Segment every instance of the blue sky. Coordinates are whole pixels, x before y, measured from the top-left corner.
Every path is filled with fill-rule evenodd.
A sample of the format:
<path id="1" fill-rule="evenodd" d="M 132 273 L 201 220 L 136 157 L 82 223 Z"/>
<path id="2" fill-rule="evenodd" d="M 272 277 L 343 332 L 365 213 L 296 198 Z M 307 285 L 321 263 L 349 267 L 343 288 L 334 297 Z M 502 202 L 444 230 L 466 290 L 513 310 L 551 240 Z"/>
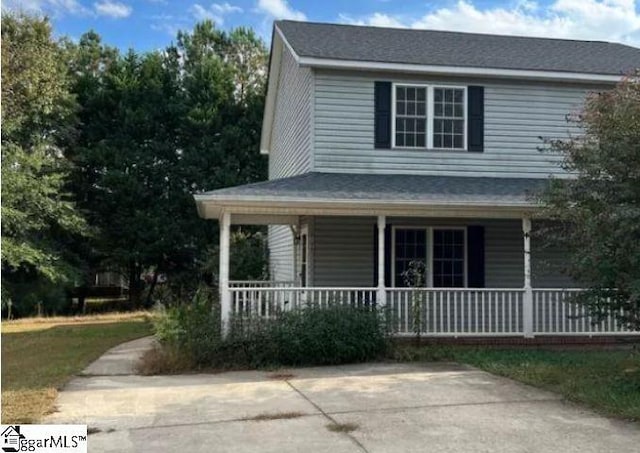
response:
<path id="1" fill-rule="evenodd" d="M 76 39 L 85 31 L 93 29 L 103 36 L 105 42 L 124 49 L 131 47 L 141 51 L 162 48 L 174 39 L 177 29 L 190 29 L 197 20 L 209 18 L 225 29 L 241 26 L 251 26 L 266 40 L 270 38 L 271 22 L 276 19 L 287 19 L 449 30 L 614 41 L 640 46 L 640 0 L 439 0 L 433 1 L 403 0 L 314 0 L 190 0 L 182 1 L 160 0 L 4 0 L 2 6 L 4 10 L 21 9 L 47 15 L 52 19 L 56 33 Z"/>

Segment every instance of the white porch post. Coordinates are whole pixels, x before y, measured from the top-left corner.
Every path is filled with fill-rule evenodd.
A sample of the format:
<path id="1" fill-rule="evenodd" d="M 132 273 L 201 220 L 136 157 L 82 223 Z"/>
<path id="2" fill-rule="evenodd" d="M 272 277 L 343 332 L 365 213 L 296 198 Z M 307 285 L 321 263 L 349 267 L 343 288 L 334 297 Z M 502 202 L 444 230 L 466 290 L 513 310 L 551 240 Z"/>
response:
<path id="1" fill-rule="evenodd" d="M 386 217 L 383 215 L 379 215 L 377 219 L 378 245 L 378 260 L 377 264 L 378 268 L 377 297 L 379 307 L 385 307 L 386 305 L 385 271 L 385 237 Z"/>
<path id="2" fill-rule="evenodd" d="M 523 235 L 524 241 L 524 284 L 523 307 L 523 324 L 524 336 L 527 338 L 533 338 L 533 320 L 534 314 L 533 299 L 533 295 L 531 283 L 531 258 L 530 245 L 531 219 L 525 216 L 522 220 Z"/>
<path id="3" fill-rule="evenodd" d="M 229 259 L 230 237 L 230 213 L 223 212 L 220 222 L 219 273 L 220 307 L 221 305 L 221 330 L 223 337 L 228 334 L 230 321 L 231 309 L 231 304 L 229 288 Z"/>

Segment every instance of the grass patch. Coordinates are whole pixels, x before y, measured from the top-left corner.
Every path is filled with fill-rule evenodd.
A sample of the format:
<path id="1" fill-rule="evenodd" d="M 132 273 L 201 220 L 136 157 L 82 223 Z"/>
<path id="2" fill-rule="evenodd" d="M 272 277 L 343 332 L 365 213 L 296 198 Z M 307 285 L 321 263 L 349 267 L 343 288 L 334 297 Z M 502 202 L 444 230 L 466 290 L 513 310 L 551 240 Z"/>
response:
<path id="1" fill-rule="evenodd" d="M 283 412 L 279 413 L 270 413 L 260 414 L 252 417 L 248 417 L 241 420 L 248 421 L 264 421 L 275 420 L 292 419 L 302 417 L 306 415 L 306 414 L 299 412 Z"/>
<path id="2" fill-rule="evenodd" d="M 396 348 L 393 354 L 394 359 L 402 361 L 418 361 L 451 360 L 472 365 L 486 371 L 563 395 L 568 400 L 586 405 L 604 414 L 629 420 L 640 421 L 640 352 L 632 350 L 568 350 L 514 349 L 455 347 L 414 347 Z"/>
<path id="3" fill-rule="evenodd" d="M 2 371 L 1 375 L 2 389 L 2 423 L 33 423 L 52 410 L 57 391 L 72 375 L 76 374 L 110 348 L 124 342 L 148 335 L 150 331 L 147 315 L 141 312 L 135 313 L 100 315 L 81 317 L 30 318 L 2 323 Z"/>
<path id="4" fill-rule="evenodd" d="M 333 423 L 326 425 L 326 427 L 329 431 L 340 433 L 349 433 L 354 431 L 359 428 L 359 425 L 354 423 Z"/>

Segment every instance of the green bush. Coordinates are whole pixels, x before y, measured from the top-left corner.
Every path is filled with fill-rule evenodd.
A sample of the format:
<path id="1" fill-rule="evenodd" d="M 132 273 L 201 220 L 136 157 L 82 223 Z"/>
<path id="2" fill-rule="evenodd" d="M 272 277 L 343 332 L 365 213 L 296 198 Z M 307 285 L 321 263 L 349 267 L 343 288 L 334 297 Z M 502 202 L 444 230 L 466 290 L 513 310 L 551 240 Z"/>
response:
<path id="1" fill-rule="evenodd" d="M 375 310 L 346 306 L 313 307 L 281 313 L 277 318 L 268 320 L 256 320 L 236 319 L 232 324 L 228 338 L 221 340 L 219 324 L 219 312 L 209 292 L 200 291 L 191 304 L 165 310 L 155 321 L 156 335 L 162 345 L 190 358 L 193 368 L 248 368 L 290 365 L 323 365 L 362 362 L 380 357 L 386 350 L 388 336 L 382 316 Z"/>
<path id="2" fill-rule="evenodd" d="M 154 317 L 154 324 L 155 336 L 164 347 L 172 349 L 186 356 L 196 365 L 201 365 L 212 359 L 221 343 L 219 306 L 213 292 L 210 288 L 203 286 L 197 290 L 193 299 L 190 303 L 177 305 L 161 309 L 159 314 Z"/>
<path id="3" fill-rule="evenodd" d="M 279 363 L 289 365 L 321 365 L 360 362 L 373 359 L 381 355 L 385 350 L 387 336 L 382 318 L 377 311 L 364 308 L 337 305 L 324 308 L 309 308 L 284 313 L 277 322 L 271 326 L 270 335 L 277 351 Z"/>

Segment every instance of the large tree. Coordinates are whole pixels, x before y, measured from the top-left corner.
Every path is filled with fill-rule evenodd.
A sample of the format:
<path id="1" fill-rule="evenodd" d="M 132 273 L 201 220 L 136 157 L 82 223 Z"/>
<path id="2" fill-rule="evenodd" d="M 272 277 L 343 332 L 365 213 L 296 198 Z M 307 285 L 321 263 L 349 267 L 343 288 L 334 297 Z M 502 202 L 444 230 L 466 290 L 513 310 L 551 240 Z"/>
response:
<path id="1" fill-rule="evenodd" d="M 576 179 L 555 179 L 543 197 L 546 207 L 543 216 L 552 220 L 542 232 L 549 245 L 562 247 L 568 251 L 566 272 L 587 290 L 578 296 L 576 302 L 585 304 L 597 319 L 613 313 L 621 325 L 640 331 L 640 81 L 639 74 L 632 74 L 612 90 L 593 94 L 587 99 L 583 111 L 573 119 L 582 128 L 583 134 L 567 140 L 550 141 L 551 150 L 563 154 L 565 167 Z"/>
<path id="2" fill-rule="evenodd" d="M 60 287 L 74 283 L 83 260 L 72 253 L 69 244 L 87 232 L 86 223 L 76 209 L 72 197 L 66 189 L 69 166 L 65 154 L 74 134 L 76 105 L 69 88 L 69 80 L 59 44 L 52 39 L 50 25 L 47 20 L 24 15 L 2 14 L 2 280 L 3 304 L 10 300 L 19 303 L 24 288 L 31 289 L 31 299 L 40 297 L 33 289 L 50 283 Z"/>
<path id="3" fill-rule="evenodd" d="M 193 33 L 180 33 L 176 44 L 161 52 L 152 52 L 140 55 L 132 51 L 122 56 L 103 45 L 95 34 L 86 34 L 70 52 L 73 60 L 69 66 L 76 79 L 74 89 L 81 105 L 78 145 L 73 152 L 75 190 L 81 195 L 82 204 L 90 213 L 90 220 L 102 232 L 94 242 L 97 257 L 112 267 L 126 271 L 129 278 L 130 297 L 133 303 L 139 304 L 142 290 L 140 279 L 143 272 L 151 270 L 153 276 L 151 290 L 158 274 L 197 274 L 198 265 L 217 238 L 216 225 L 198 218 L 192 196 L 197 191 L 258 180 L 265 177 L 265 162 L 257 153 L 264 89 L 264 46 L 252 33 L 241 30 L 228 34 L 216 29 L 210 21 L 196 25 Z"/>

